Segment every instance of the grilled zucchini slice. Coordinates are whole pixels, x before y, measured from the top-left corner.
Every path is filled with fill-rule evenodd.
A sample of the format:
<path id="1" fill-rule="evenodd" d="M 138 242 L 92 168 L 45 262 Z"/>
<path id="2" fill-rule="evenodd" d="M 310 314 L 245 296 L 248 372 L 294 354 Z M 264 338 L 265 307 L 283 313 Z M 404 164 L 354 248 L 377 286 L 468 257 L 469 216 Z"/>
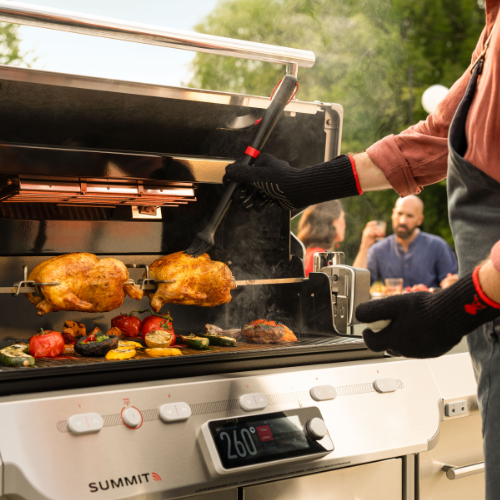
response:
<path id="1" fill-rule="evenodd" d="M 35 360 L 33 356 L 24 352 L 25 347 L 22 345 L 13 345 L 0 350 L 0 362 L 7 366 L 22 366 L 26 367 L 35 365 Z"/>

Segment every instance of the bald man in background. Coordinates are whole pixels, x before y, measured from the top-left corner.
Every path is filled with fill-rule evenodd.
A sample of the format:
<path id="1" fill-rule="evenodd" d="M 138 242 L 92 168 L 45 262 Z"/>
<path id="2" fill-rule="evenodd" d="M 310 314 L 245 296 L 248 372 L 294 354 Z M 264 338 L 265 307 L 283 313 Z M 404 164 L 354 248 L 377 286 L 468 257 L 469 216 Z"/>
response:
<path id="1" fill-rule="evenodd" d="M 366 263 L 358 263 L 358 267 L 365 267 L 371 272 L 371 282 L 393 278 L 403 278 L 405 287 L 421 284 L 431 287 L 440 287 L 445 288 L 457 280 L 457 260 L 454 253 L 445 240 L 437 236 L 426 233 L 419 229 L 424 219 L 424 205 L 421 199 L 414 195 L 405 197 L 398 199 L 392 213 L 392 222 L 394 234 L 370 246 L 366 252 L 367 256 Z"/>

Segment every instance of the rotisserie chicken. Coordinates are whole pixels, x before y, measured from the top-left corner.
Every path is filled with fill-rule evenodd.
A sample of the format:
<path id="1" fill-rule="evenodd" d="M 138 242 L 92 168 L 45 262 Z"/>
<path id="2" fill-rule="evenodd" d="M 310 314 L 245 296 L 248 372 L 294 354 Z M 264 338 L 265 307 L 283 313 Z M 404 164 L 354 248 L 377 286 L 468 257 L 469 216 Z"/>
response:
<path id="1" fill-rule="evenodd" d="M 226 264 L 211 260 L 207 253 L 197 258 L 192 257 L 184 252 L 178 252 L 158 259 L 150 265 L 150 277 L 159 280 L 174 280 L 174 283 L 159 283 L 157 291 L 149 293 L 151 306 L 158 313 L 164 304 L 170 303 L 184 305 L 193 305 L 201 307 L 212 307 L 230 302 L 231 298 L 230 291 L 236 287 L 231 271 Z"/>
<path id="2" fill-rule="evenodd" d="M 34 268 L 28 278 L 40 283 L 59 282 L 58 286 L 41 286 L 42 296 L 27 294 L 28 299 L 36 306 L 39 315 L 62 310 L 69 311 L 78 311 L 94 313 L 110 311 L 120 307 L 126 294 L 131 297 L 138 300 L 142 298 L 142 292 L 139 287 L 123 283 L 129 279 L 128 270 L 122 262 L 113 258 L 106 258 L 99 260 L 95 255 L 88 253 L 71 253 L 52 258 L 43 262 Z"/>

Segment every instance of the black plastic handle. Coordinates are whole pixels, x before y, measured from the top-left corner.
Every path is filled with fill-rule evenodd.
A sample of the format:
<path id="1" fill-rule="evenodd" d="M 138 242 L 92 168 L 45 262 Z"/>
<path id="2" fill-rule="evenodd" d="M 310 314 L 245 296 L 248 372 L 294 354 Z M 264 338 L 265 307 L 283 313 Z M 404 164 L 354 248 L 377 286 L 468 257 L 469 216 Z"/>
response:
<path id="1" fill-rule="evenodd" d="M 286 75 L 275 93 L 271 102 L 258 126 L 256 134 L 250 146 L 260 152 L 270 135 L 281 115 L 285 107 L 292 97 L 296 89 L 298 83 L 296 78 L 291 75 Z M 212 246 L 214 245 L 214 234 L 227 211 L 232 201 L 232 196 L 238 185 L 236 182 L 231 182 L 226 189 L 209 221 L 204 229 L 197 234 L 197 237 L 204 241 Z M 252 165 L 254 161 L 253 157 L 245 153 L 244 157 L 240 163 L 247 165 Z"/>

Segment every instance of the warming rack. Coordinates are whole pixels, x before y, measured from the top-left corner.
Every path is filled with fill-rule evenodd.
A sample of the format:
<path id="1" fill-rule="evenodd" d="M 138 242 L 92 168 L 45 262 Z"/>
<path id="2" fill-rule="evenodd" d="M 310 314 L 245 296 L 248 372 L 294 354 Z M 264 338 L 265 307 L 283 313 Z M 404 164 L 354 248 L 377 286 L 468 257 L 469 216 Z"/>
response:
<path id="1" fill-rule="evenodd" d="M 121 205 L 165 207 L 174 207 L 196 201 L 194 189 L 190 183 L 176 183 L 172 182 L 159 185 L 145 184 L 141 181 L 128 181 L 127 183 L 111 181 L 105 182 L 98 182 L 90 180 L 76 180 L 28 179 L 19 176 L 19 178 L 9 179 L 0 186 L 0 203 L 55 203 L 73 205 L 115 206 Z"/>

